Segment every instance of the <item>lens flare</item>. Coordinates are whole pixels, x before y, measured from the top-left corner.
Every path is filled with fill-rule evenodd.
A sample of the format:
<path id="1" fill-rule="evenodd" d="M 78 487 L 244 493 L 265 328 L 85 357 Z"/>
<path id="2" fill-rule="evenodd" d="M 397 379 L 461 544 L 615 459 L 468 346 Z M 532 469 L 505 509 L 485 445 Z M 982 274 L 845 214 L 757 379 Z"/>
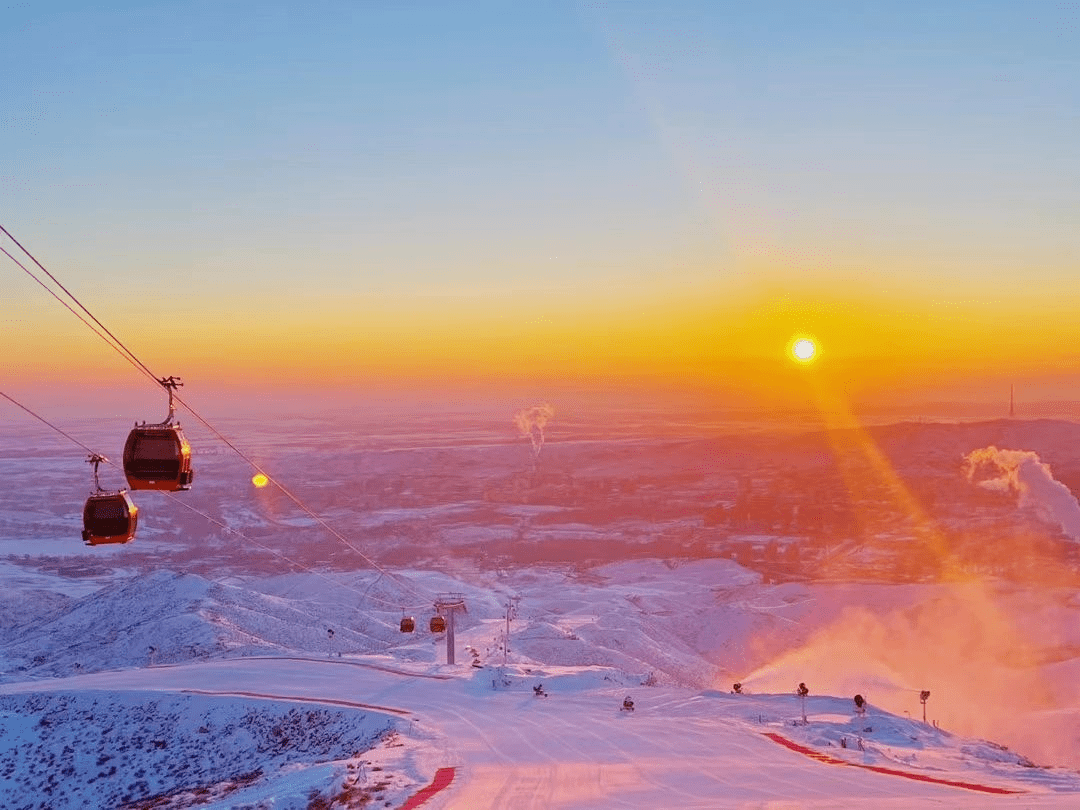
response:
<path id="1" fill-rule="evenodd" d="M 270 482 L 267 476 L 261 473 L 258 473 L 253 476 L 251 480 L 253 484 L 256 488 L 262 488 L 266 486 Z"/>

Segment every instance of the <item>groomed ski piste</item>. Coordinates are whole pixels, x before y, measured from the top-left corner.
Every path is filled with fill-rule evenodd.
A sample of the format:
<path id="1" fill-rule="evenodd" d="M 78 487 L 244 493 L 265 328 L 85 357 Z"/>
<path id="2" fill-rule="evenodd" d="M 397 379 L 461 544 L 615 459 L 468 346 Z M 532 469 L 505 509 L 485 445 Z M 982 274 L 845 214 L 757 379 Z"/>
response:
<path id="1" fill-rule="evenodd" d="M 748 600 L 763 587 L 730 561 L 692 563 L 673 570 L 653 560 L 600 568 L 596 588 L 558 593 L 539 571 L 527 572 L 537 586 L 522 601 L 539 604 L 548 624 L 524 616 L 514 622 L 509 653 L 486 647 L 505 622 L 477 591 L 465 593 L 474 607 L 458 629 L 456 664 L 444 664 L 444 636 L 418 636 L 412 643 L 385 653 L 315 648 L 300 641 L 322 627 L 283 593 L 312 590 L 305 574 L 234 586 L 213 585 L 196 576 L 159 571 L 105 588 L 22 627 L 23 644 L 41 650 L 44 637 L 57 639 L 48 662 L 8 668 L 0 693 L 0 806 L 7 808 L 411 808 L 592 808 L 895 807 L 1075 807 L 1080 800 L 1080 772 L 1041 766 L 995 742 L 969 738 L 870 705 L 865 717 L 856 715 L 850 695 L 780 693 L 687 685 L 661 670 L 631 671 L 654 652 L 636 647 L 642 625 L 663 636 L 664 594 L 692 603 L 711 591 L 700 584 L 724 579 Z M 626 610 L 626 600 L 652 606 L 619 632 L 600 634 L 610 615 Z M 152 629 L 159 633 L 154 661 L 146 661 L 142 637 L 131 644 L 145 659 L 124 658 L 122 640 Z M 667 642 L 673 672 L 687 671 L 674 635 Z M 752 633 L 754 611 L 744 610 L 739 632 Z M 94 636 L 107 615 L 112 642 Z M 633 713 L 619 710 L 627 695 L 635 701 Z M 324 592 L 324 608 L 329 612 L 335 599 Z M 541 683 L 548 698 L 533 695 Z"/>
<path id="2" fill-rule="evenodd" d="M 872 710 L 864 717 L 853 716 L 848 698 L 810 696 L 802 723 L 799 699 L 792 695 L 754 695 L 612 684 L 621 674 L 592 667 L 401 667 L 371 656 L 365 659 L 247 659 L 104 673 L 3 686 L 4 807 L 256 807 L 365 806 L 415 806 L 456 808 L 743 807 L 782 801 L 805 807 L 847 807 L 859 800 L 886 807 L 938 806 L 983 807 L 1022 800 L 1025 807 L 1075 807 L 1080 797 L 1080 775 L 1064 769 L 1043 769 L 991 742 L 959 738 L 920 722 Z M 629 690 L 636 696 L 634 713 L 619 712 L 622 696 Z M 549 700 L 535 699 L 530 686 L 540 678 L 550 692 Z M 442 771 L 440 790 L 424 789 Z"/>

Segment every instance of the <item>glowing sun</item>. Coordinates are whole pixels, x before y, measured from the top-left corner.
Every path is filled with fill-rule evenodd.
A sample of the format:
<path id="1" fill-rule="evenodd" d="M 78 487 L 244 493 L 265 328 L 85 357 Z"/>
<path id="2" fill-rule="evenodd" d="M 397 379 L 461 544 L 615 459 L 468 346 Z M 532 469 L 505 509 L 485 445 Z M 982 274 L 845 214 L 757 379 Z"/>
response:
<path id="1" fill-rule="evenodd" d="M 795 340 L 791 347 L 791 353 L 795 360 L 802 363 L 808 363 L 813 360 L 817 352 L 817 347 L 813 340 L 806 338 L 800 338 Z"/>
<path id="2" fill-rule="evenodd" d="M 267 476 L 261 473 L 258 473 L 253 476 L 251 480 L 253 484 L 256 488 L 262 488 L 266 486 L 270 482 Z"/>

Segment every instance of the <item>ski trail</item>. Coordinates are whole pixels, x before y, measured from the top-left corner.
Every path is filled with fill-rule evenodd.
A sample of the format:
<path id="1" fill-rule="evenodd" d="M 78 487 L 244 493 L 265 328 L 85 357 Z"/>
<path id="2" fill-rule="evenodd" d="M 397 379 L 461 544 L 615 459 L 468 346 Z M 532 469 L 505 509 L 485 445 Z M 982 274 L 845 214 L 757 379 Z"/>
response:
<path id="1" fill-rule="evenodd" d="M 403 716 L 410 716 L 414 713 L 407 710 L 364 703 L 330 698 L 321 698 L 305 696 L 292 696 L 250 692 L 246 691 L 222 691 L 204 690 L 189 688 L 180 688 L 178 692 L 219 697 L 244 697 L 257 699 L 321 704 L 341 706 L 353 708 L 362 708 L 391 713 Z"/>
<path id="2" fill-rule="evenodd" d="M 305 663 L 324 664 L 356 667 L 410 677 L 438 680 L 453 680 L 455 676 L 443 674 L 421 673 L 382 665 L 350 660 L 330 658 L 319 658 L 300 656 L 246 656 L 232 659 L 224 658 L 219 661 L 296 661 Z M 189 667 L 191 662 L 171 664 L 152 664 L 145 669 L 171 669 Z"/>

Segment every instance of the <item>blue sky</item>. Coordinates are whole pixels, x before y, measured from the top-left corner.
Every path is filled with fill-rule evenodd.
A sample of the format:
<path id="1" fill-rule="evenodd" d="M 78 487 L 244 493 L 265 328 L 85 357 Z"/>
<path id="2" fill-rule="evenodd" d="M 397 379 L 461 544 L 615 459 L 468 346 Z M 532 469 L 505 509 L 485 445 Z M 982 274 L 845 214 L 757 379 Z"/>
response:
<path id="1" fill-rule="evenodd" d="M 1079 297 L 1080 149 L 1080 6 L 1075 2 L 888 3 L 220 3 L 44 3 L 9 4 L 0 34 L 7 105 L 0 140 L 1 221 L 66 278 L 109 297 L 109 278 L 150 286 L 133 311 L 113 316 L 136 322 L 180 307 L 190 318 L 250 323 L 287 310 L 422 322 L 460 310 L 458 332 L 486 306 L 489 318 L 546 323 L 572 317 L 661 318 L 652 308 L 770 293 L 776 284 L 833 289 L 860 284 L 883 294 L 999 307 L 1021 294 L 1039 312 Z M 23 286 L 1 305 L 10 311 L 36 292 Z"/>

